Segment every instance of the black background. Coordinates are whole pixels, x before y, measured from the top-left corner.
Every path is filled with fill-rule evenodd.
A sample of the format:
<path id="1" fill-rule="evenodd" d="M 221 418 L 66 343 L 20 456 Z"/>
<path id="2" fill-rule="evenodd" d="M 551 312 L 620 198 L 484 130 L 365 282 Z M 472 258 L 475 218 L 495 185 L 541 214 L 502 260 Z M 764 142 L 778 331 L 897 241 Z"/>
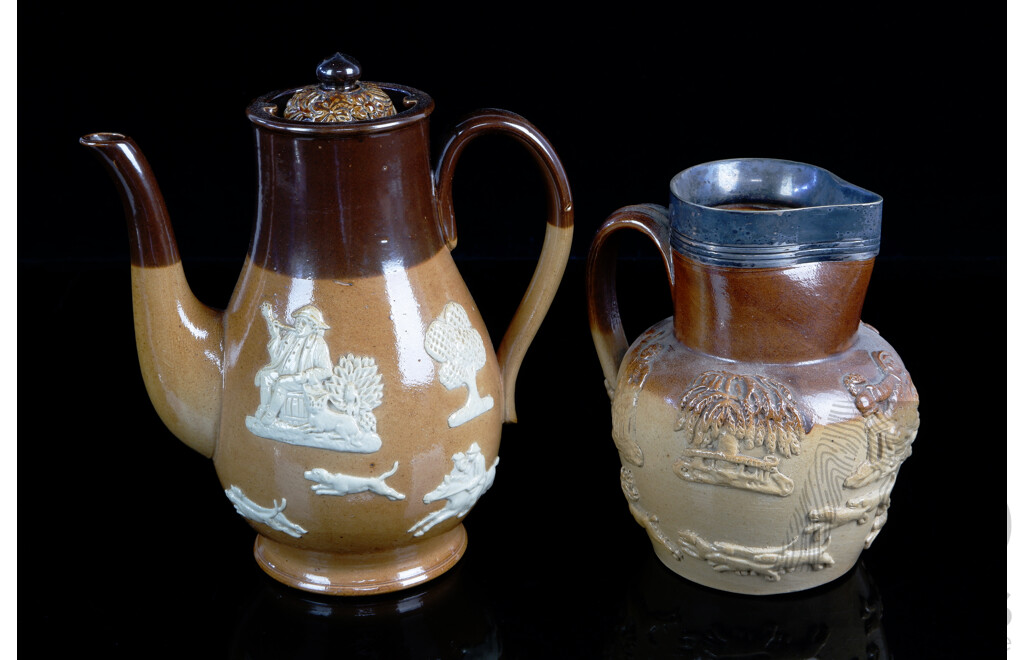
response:
<path id="1" fill-rule="evenodd" d="M 268 5 L 231 14 L 167 5 L 109 9 L 95 3 L 63 8 L 20 4 L 18 82 L 19 503 L 18 622 L 26 658 L 99 651 L 106 657 L 726 657 L 988 657 L 1001 653 L 1000 560 L 1005 323 L 1005 27 L 1003 13 L 850 7 L 847 11 L 790 5 L 652 10 L 590 6 L 563 19 L 551 6 L 344 6 Z M 211 464 L 164 431 L 145 395 L 134 354 L 126 237 L 119 198 L 107 175 L 76 139 L 89 132 L 117 131 L 135 138 L 160 179 L 193 291 L 209 306 L 225 307 L 247 248 L 256 201 L 255 154 L 244 107 L 262 93 L 314 82 L 315 65 L 338 49 L 359 59 L 366 79 L 406 84 L 431 94 L 434 159 L 448 130 L 463 114 L 494 106 L 521 113 L 543 131 L 559 153 L 573 187 L 577 221 L 573 255 L 554 306 L 520 372 L 517 424 L 504 427 L 499 479 L 466 520 L 470 545 L 458 568 L 423 588 L 379 599 L 319 599 L 278 587 L 260 572 L 251 556 L 252 532 L 223 496 Z M 687 583 L 660 566 L 622 499 L 608 405 L 586 318 L 582 270 L 591 236 L 607 214 L 630 203 L 667 203 L 670 176 L 693 164 L 741 155 L 784 158 L 816 164 L 885 197 L 882 245 L 862 317 L 897 347 L 921 394 L 921 431 L 894 491 L 888 525 L 851 576 L 806 594 L 761 599 L 717 593 Z M 487 137 L 467 147 L 454 180 L 460 244 L 453 253 L 497 343 L 524 289 L 543 235 L 544 202 L 540 175 L 518 143 Z M 619 280 L 629 337 L 670 314 L 669 291 L 652 245 L 624 238 Z"/>

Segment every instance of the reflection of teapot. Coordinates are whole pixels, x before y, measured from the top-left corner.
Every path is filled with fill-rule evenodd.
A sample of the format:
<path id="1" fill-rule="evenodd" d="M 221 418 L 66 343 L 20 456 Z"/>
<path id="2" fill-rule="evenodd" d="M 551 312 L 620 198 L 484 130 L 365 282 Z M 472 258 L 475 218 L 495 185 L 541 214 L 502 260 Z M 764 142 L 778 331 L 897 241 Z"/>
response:
<path id="1" fill-rule="evenodd" d="M 629 583 L 629 592 L 606 645 L 608 657 L 681 658 L 750 658 L 779 659 L 816 658 L 875 658 L 879 660 L 891 657 L 882 621 L 882 601 L 879 592 L 863 562 L 835 581 L 816 589 L 798 593 L 756 598 L 713 590 L 676 578 L 653 556 L 649 556 L 637 569 L 640 575 Z"/>
<path id="2" fill-rule="evenodd" d="M 336 658 L 342 648 L 344 657 L 501 658 L 503 653 L 503 639 L 498 623 L 487 600 L 481 599 L 462 573 L 462 566 L 458 565 L 437 580 L 397 593 L 342 599 L 324 597 L 288 589 L 271 580 L 260 580 L 261 586 L 240 616 L 235 627 L 229 657 L 256 660 L 264 658 Z"/>
<path id="3" fill-rule="evenodd" d="M 111 132 L 82 137 L 110 170 L 120 188 L 130 226 L 136 336 L 144 382 L 161 419 L 183 442 L 212 459 L 226 494 L 259 533 L 254 551 L 261 568 L 285 584 L 316 592 L 350 594 L 394 591 L 431 579 L 453 566 L 465 550 L 464 516 L 494 480 L 502 421 L 515 421 L 514 386 L 521 361 L 551 303 L 567 262 L 572 234 L 573 206 L 563 168 L 547 140 L 523 118 L 500 109 L 475 112 L 455 127 L 432 174 L 429 161 L 428 122 L 434 103 L 425 93 L 404 86 L 362 82 L 355 62 L 338 54 L 317 68 L 321 84 L 269 94 L 254 101 L 246 111 L 255 128 L 259 168 L 259 206 L 243 271 L 225 312 L 212 310 L 195 299 L 186 284 L 164 203 L 146 160 L 131 139 Z M 494 131 L 513 136 L 529 148 L 547 174 L 550 210 L 540 263 L 496 355 L 480 315 L 449 253 L 457 243 L 451 190 L 454 166 L 469 140 Z"/>

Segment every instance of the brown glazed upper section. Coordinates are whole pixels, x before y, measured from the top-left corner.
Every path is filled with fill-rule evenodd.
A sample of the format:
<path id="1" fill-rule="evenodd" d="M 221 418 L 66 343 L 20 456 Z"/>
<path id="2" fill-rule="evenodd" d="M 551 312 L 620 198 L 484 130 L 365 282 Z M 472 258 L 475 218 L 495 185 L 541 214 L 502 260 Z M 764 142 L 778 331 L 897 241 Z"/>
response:
<path id="1" fill-rule="evenodd" d="M 346 124 L 315 124 L 286 121 L 269 112 L 295 90 L 256 99 L 247 112 L 255 127 L 259 173 L 259 204 L 248 255 L 255 265 L 298 279 L 344 278 L 380 273 L 384 263 L 398 261 L 407 267 L 422 262 L 444 247 L 434 211 L 427 118 L 433 107 L 432 99 L 415 90 L 387 85 L 386 90 L 393 95 L 401 93 L 397 106 L 408 108 L 392 118 Z"/>
<path id="2" fill-rule="evenodd" d="M 132 265 L 138 267 L 160 267 L 174 264 L 180 261 L 174 235 L 162 195 L 148 162 L 133 140 L 119 133 L 95 133 L 81 137 L 79 142 L 90 149 L 98 157 L 117 186 L 123 205 L 130 237 L 130 256 Z"/>
<path id="3" fill-rule="evenodd" d="M 874 260 L 829 261 L 768 268 L 734 268 L 702 264 L 673 250 L 674 292 L 674 327 L 676 338 L 694 349 L 728 359 L 762 362 L 797 362 L 823 358 L 848 349 L 854 341 Z"/>

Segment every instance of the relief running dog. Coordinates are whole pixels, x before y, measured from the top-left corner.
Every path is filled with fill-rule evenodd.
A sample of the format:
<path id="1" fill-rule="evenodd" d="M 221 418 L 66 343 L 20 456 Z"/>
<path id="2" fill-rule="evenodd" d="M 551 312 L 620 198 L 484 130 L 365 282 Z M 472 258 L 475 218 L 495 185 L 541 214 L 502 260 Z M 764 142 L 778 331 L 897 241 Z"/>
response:
<path id="1" fill-rule="evenodd" d="M 321 468 L 315 468 L 304 472 L 304 476 L 308 480 L 317 482 L 311 488 L 317 495 L 334 495 L 341 496 L 366 492 L 370 492 L 384 496 L 393 501 L 405 499 L 405 495 L 397 491 L 385 483 L 386 479 L 396 473 L 399 465 L 397 460 L 391 469 L 378 477 L 363 477 L 329 472 Z"/>

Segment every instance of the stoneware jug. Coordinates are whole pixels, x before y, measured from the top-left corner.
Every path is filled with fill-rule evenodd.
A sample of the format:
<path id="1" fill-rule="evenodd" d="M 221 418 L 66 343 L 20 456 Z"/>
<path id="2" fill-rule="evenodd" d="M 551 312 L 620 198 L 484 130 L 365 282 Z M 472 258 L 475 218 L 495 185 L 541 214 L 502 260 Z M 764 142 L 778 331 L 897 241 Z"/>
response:
<path id="1" fill-rule="evenodd" d="M 521 361 L 551 303 L 568 259 L 574 211 L 564 169 L 546 138 L 522 117 L 499 109 L 476 112 L 455 126 L 432 173 L 427 124 L 435 103 L 426 93 L 400 85 L 361 81 L 358 63 L 339 53 L 318 66 L 319 84 L 267 94 L 253 101 L 246 112 L 254 127 L 258 157 L 259 198 L 248 254 L 226 311 L 212 310 L 195 299 L 187 286 L 162 197 L 144 157 L 131 139 L 116 133 L 89 134 L 80 140 L 100 157 L 119 185 L 129 222 L 136 339 L 146 388 L 162 420 L 178 438 L 213 461 L 226 497 L 258 533 L 254 551 L 259 565 L 278 581 L 305 590 L 335 595 L 396 591 L 434 578 L 454 565 L 467 547 L 463 519 L 495 479 L 502 422 L 515 422 L 514 385 Z M 545 173 L 550 202 L 543 249 L 531 282 L 496 355 L 476 306 L 449 253 L 456 243 L 452 196 L 452 175 L 461 151 L 477 135 L 508 134 L 528 147 Z"/>
<path id="2" fill-rule="evenodd" d="M 678 173 L 670 183 L 670 206 L 640 205 L 619 209 L 600 227 L 591 246 L 587 270 L 590 325 L 612 403 L 612 436 L 621 458 L 620 483 L 633 516 L 646 530 L 661 561 L 679 575 L 706 586 L 745 594 L 773 594 L 807 589 L 835 579 L 850 569 L 886 523 L 893 484 L 918 430 L 918 395 L 900 358 L 876 330 L 859 319 L 880 236 L 882 198 L 809 164 L 767 159 L 737 159 L 703 164 Z M 616 298 L 614 233 L 625 228 L 641 231 L 658 246 L 672 290 L 674 315 L 653 326 L 628 347 Z"/>

